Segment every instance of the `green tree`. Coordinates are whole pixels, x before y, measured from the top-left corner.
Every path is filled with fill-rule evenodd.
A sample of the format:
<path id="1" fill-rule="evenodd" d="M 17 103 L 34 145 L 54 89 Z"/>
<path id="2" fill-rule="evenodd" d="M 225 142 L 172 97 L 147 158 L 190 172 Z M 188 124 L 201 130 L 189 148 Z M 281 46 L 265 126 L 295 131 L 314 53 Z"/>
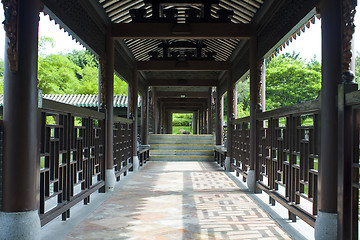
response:
<path id="1" fill-rule="evenodd" d="M 69 59 L 71 61 L 81 68 L 83 69 L 86 67 L 93 67 L 97 68 L 98 64 L 98 61 L 96 57 L 87 50 L 77 51 L 79 50 L 74 50 L 70 53 L 67 53 L 66 55 Z"/>
<path id="2" fill-rule="evenodd" d="M 126 82 L 116 75 L 114 77 L 114 95 L 128 95 L 128 84 Z"/>
<path id="3" fill-rule="evenodd" d="M 239 81 L 237 85 L 237 118 L 240 118 L 245 117 L 250 115 L 249 106 L 250 95 L 249 94 L 249 88 L 250 78 L 248 77 L 243 81 Z"/>
<path id="4" fill-rule="evenodd" d="M 305 63 L 301 58 L 295 57 L 290 57 L 286 55 L 280 55 L 270 60 L 266 65 L 266 109 L 269 110 L 283 107 L 298 103 L 316 99 L 319 93 L 321 86 L 321 79 L 320 64 L 314 59 L 308 63 Z"/>
<path id="5" fill-rule="evenodd" d="M 80 84 L 77 75 L 81 73 L 81 69 L 67 58 L 66 56 L 59 54 L 51 54 L 44 57 L 40 57 L 38 63 L 38 71 L 39 87 L 43 92 L 45 94 L 75 94 Z"/>

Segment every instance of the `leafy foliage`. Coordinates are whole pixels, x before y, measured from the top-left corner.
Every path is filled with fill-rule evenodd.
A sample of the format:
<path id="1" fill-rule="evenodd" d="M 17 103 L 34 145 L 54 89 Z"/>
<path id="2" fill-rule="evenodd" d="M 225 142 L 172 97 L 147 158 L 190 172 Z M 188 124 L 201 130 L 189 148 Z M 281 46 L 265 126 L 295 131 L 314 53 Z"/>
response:
<path id="1" fill-rule="evenodd" d="M 240 118 L 245 117 L 250 115 L 249 104 L 250 97 L 249 90 L 250 79 L 249 77 L 244 80 L 245 81 L 240 81 L 237 86 L 237 118 Z"/>
<path id="2" fill-rule="evenodd" d="M 357 55 L 355 61 L 355 82 L 359 84 L 360 84 L 360 52 L 357 52 Z"/>
<path id="3" fill-rule="evenodd" d="M 44 94 L 50 94 L 54 93 L 61 94 L 75 94 L 77 89 L 79 88 L 80 83 L 77 75 L 81 75 L 81 68 L 76 65 L 72 62 L 64 55 L 59 55 L 51 54 L 44 57 L 39 57 L 38 68 L 38 72 L 39 86 L 43 91 Z"/>
<path id="4" fill-rule="evenodd" d="M 311 100 L 316 99 L 321 88 L 321 69 L 320 65 L 316 59 L 311 60 L 309 63 L 306 63 L 294 53 L 293 55 L 281 55 L 272 59 L 266 65 L 266 109 L 269 110 L 291 105 Z"/>
<path id="5" fill-rule="evenodd" d="M 39 86 L 42 90 L 44 94 L 98 94 L 98 59 L 88 51 L 75 51 L 74 51 L 65 55 L 61 54 L 52 54 L 45 56 L 39 56 L 39 65 L 38 72 Z M 114 95 L 127 95 L 127 83 L 125 82 L 115 75 L 114 78 Z"/>
<path id="6" fill-rule="evenodd" d="M 90 67 L 95 67 L 95 69 L 98 65 L 98 61 L 97 58 L 88 51 L 86 50 L 80 51 L 74 50 L 70 53 L 66 54 L 67 58 L 81 68 Z"/>
<path id="7" fill-rule="evenodd" d="M 189 126 L 192 121 L 193 115 L 194 114 L 188 113 L 175 113 L 173 114 L 173 118 L 172 125 L 175 126 Z"/>
<path id="8" fill-rule="evenodd" d="M 321 87 L 321 64 L 317 61 L 316 56 L 307 62 L 300 58 L 299 53 L 292 52 L 292 54 L 288 53 L 275 57 L 266 63 L 266 110 L 270 110 L 298 103 L 315 99 L 318 95 Z M 237 114 L 238 118 L 249 116 L 249 103 L 250 99 L 249 88 L 249 78 L 247 78 L 243 81 L 238 83 L 237 90 L 238 97 Z M 360 62 L 357 65 L 359 66 Z"/>

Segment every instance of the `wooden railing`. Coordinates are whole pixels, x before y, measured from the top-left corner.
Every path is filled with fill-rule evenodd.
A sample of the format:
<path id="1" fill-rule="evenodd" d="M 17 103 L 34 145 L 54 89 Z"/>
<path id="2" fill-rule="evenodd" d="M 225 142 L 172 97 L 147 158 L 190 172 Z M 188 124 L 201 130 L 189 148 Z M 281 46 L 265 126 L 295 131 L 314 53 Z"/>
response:
<path id="1" fill-rule="evenodd" d="M 232 153 L 232 166 L 238 175 L 242 175 L 245 182 L 250 168 L 250 143 L 256 144 L 255 163 L 256 186 L 268 194 L 270 204 L 280 203 L 289 210 L 289 218 L 295 222 L 297 216 L 314 227 L 318 209 L 318 167 L 321 161 L 320 152 L 319 100 L 308 102 L 266 112 L 255 111 L 256 125 L 256 139 L 250 140 L 250 117 L 231 121 L 232 141 L 231 145 Z M 339 85 L 338 105 L 339 109 L 338 120 L 338 181 L 337 196 L 339 220 L 338 232 L 340 237 L 346 239 L 357 239 L 359 234 L 359 196 L 360 186 L 359 182 L 360 168 L 360 140 L 360 91 L 357 91 L 357 85 L 353 83 L 344 83 Z"/>
<path id="2" fill-rule="evenodd" d="M 319 110 L 318 101 L 314 101 L 266 112 L 256 112 L 256 136 L 257 147 L 255 168 L 257 179 L 257 187 L 264 191 L 269 195 L 270 203 L 273 204 L 277 201 L 288 209 L 290 219 L 295 221 L 297 216 L 314 227 L 317 211 L 317 184 L 319 156 Z M 238 176 L 241 173 L 245 181 L 246 179 L 250 164 L 250 117 L 232 120 L 232 145 L 233 167 L 236 171 Z"/>
<path id="3" fill-rule="evenodd" d="M 42 226 L 47 223 L 59 215 L 62 215 L 63 220 L 70 217 L 70 208 L 80 201 L 84 201 L 84 205 L 88 203 L 90 199 L 90 194 L 98 190 L 104 186 L 104 173 L 105 169 L 104 162 L 104 123 L 105 115 L 99 112 L 60 103 L 43 99 L 43 107 L 39 109 L 40 149 L 40 207 L 39 211 Z"/>
<path id="4" fill-rule="evenodd" d="M 339 134 L 338 138 L 340 139 L 339 149 L 339 160 L 338 173 L 340 177 L 338 179 L 338 196 L 343 199 L 338 199 L 339 229 L 340 238 L 345 239 L 359 239 L 359 211 L 360 197 L 359 193 L 360 185 L 359 175 L 360 171 L 360 156 L 359 152 L 360 142 L 360 91 L 355 91 L 345 94 L 343 93 L 349 91 L 349 87 L 352 88 L 351 84 L 345 84 L 340 85 L 339 96 L 339 116 L 342 116 L 339 119 Z M 344 100 L 343 105 L 341 100 L 342 96 Z"/>
<path id="5" fill-rule="evenodd" d="M 0 120 L 0 209 L 2 209 L 2 189 L 3 189 L 2 184 L 3 178 L 2 180 L 3 168 L 3 137 L 3 122 L 4 121 Z"/>
<path id="6" fill-rule="evenodd" d="M 235 160 L 233 166 L 236 171 L 238 177 L 240 173 L 244 176 L 243 180 L 246 181 L 248 167 L 249 165 L 250 142 L 249 136 L 250 132 L 250 117 L 244 117 L 246 118 L 237 119 L 231 124 L 232 130 L 232 142 L 231 146 L 232 150 L 232 155 Z"/>
<path id="7" fill-rule="evenodd" d="M 126 175 L 128 170 L 132 167 L 132 154 L 133 138 L 132 136 L 133 120 L 118 117 L 114 117 L 114 143 L 113 147 L 114 155 L 114 163 L 115 175 L 118 180 L 120 180 L 120 175 L 122 174 Z"/>

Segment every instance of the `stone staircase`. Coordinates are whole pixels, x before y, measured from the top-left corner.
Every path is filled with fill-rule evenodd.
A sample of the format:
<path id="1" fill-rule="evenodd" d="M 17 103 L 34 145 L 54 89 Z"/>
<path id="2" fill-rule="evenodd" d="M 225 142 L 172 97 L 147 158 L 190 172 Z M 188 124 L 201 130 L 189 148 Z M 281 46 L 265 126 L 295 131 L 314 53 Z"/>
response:
<path id="1" fill-rule="evenodd" d="M 150 161 L 214 161 L 214 155 L 215 135 L 183 135 L 161 134 L 152 134 L 149 139 L 150 147 Z"/>

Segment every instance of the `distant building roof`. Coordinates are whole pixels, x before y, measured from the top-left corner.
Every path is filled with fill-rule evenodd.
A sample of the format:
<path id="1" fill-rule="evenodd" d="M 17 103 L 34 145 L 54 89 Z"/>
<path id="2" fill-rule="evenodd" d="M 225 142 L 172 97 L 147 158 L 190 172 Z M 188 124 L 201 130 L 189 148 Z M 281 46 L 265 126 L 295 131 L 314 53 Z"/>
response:
<path id="1" fill-rule="evenodd" d="M 44 100 L 45 99 L 51 100 L 67 104 L 74 105 L 80 107 L 97 107 L 98 105 L 98 95 L 72 94 L 47 94 L 43 95 Z M 113 107 L 127 107 L 128 105 L 128 96 L 118 95 L 114 95 L 114 98 Z M 3 106 L 3 94 L 0 94 L 0 106 Z M 140 106 L 140 96 L 138 102 Z"/>

